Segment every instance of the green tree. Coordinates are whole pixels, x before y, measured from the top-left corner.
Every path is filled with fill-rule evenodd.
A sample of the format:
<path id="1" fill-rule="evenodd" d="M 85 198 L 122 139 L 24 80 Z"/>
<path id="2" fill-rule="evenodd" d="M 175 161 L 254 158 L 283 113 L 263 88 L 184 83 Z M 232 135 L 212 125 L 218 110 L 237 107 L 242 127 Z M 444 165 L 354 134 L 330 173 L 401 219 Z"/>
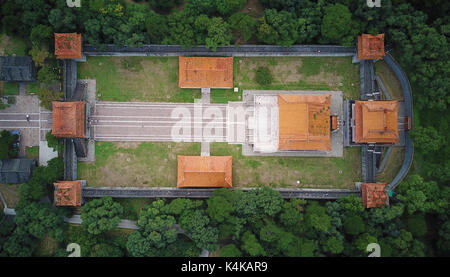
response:
<path id="1" fill-rule="evenodd" d="M 210 21 L 208 27 L 208 34 L 205 40 L 205 47 L 211 50 L 215 52 L 217 47 L 230 45 L 230 42 L 232 38 L 231 30 L 229 24 L 219 17 L 213 17 Z"/>
<path id="2" fill-rule="evenodd" d="M 256 32 L 257 20 L 256 20 L 247 14 L 245 13 L 238 12 L 230 16 L 228 20 L 233 30 L 239 33 L 239 41 L 245 42 L 249 40 Z"/>
<path id="3" fill-rule="evenodd" d="M 240 250 L 233 244 L 229 244 L 222 246 L 220 249 L 220 256 L 223 257 L 242 257 L 242 254 Z"/>
<path id="4" fill-rule="evenodd" d="M 40 105 L 45 108 L 49 110 L 52 110 L 52 102 L 55 101 L 60 101 L 63 96 L 63 92 L 57 91 L 56 91 L 45 86 L 41 88 L 40 88 L 37 94 L 40 101 Z"/>
<path id="5" fill-rule="evenodd" d="M 361 217 L 357 216 L 350 216 L 346 218 L 344 222 L 344 229 L 346 233 L 354 236 L 363 233 L 365 230 L 365 224 Z"/>
<path id="6" fill-rule="evenodd" d="M 208 250 L 209 251 L 215 251 L 217 247 L 218 239 L 218 228 L 210 225 L 210 218 L 206 214 L 204 210 L 190 210 L 183 213 L 180 218 L 179 222 L 181 227 L 196 244 L 199 248 Z"/>
<path id="7" fill-rule="evenodd" d="M 151 256 L 151 250 L 152 250 L 150 241 L 144 237 L 143 237 L 139 231 L 136 231 L 129 235 L 126 247 L 129 254 L 134 257 L 144 257 Z"/>
<path id="8" fill-rule="evenodd" d="M 33 46 L 33 47 L 29 52 L 29 53 L 32 57 L 32 59 L 37 67 L 45 65 L 44 64 L 45 59 L 49 57 L 49 55 L 50 55 L 48 51 L 44 49 L 40 49 L 39 47 Z M 42 74 L 45 74 L 41 72 L 41 79 L 46 80 L 44 79 L 48 77 Z"/>
<path id="9" fill-rule="evenodd" d="M 94 246 L 91 251 L 90 256 L 91 257 L 123 257 L 123 255 L 124 255 L 122 251 L 119 247 L 105 243 L 101 243 Z"/>
<path id="10" fill-rule="evenodd" d="M 147 238 L 150 242 L 150 246 L 157 248 L 165 248 L 168 244 L 173 243 L 176 239 L 178 234 L 177 230 L 173 227 L 176 222 L 175 218 L 162 212 L 163 208 L 165 205 L 165 201 L 160 199 L 152 202 L 151 204 L 146 206 L 141 210 L 137 224 L 141 233 L 143 237 Z"/>
<path id="11" fill-rule="evenodd" d="M 415 237 L 420 237 L 424 236 L 427 232 L 427 225 L 424 214 L 416 214 L 408 216 L 407 221 L 407 227 L 408 231 L 412 233 Z"/>
<path id="12" fill-rule="evenodd" d="M 423 127 L 417 126 L 411 133 L 414 140 L 414 146 L 425 154 L 428 154 L 439 150 L 446 140 L 441 136 L 434 127 L 430 126 Z"/>
<path id="13" fill-rule="evenodd" d="M 180 0 L 149 0 L 149 3 L 152 8 L 157 9 L 163 11 L 170 11 L 176 5 L 178 5 L 182 3 L 182 1 Z"/>
<path id="14" fill-rule="evenodd" d="M 268 67 L 259 67 L 256 71 L 255 76 L 255 80 L 258 84 L 263 86 L 266 85 L 270 85 L 272 82 L 272 75 Z"/>
<path id="15" fill-rule="evenodd" d="M 325 10 L 325 14 L 322 22 L 321 29 L 321 33 L 323 37 L 327 42 L 332 43 L 338 43 L 346 46 L 350 46 L 353 42 L 356 37 L 356 34 L 359 33 L 358 26 L 356 22 L 352 20 L 352 15 L 348 7 L 338 3 L 337 4 L 328 6 Z"/>
<path id="16" fill-rule="evenodd" d="M 213 195 L 206 201 L 208 206 L 206 211 L 211 218 L 212 219 L 220 223 L 227 221 L 231 218 L 231 214 L 234 212 L 234 208 L 232 200 L 229 196 L 227 198 L 228 190 L 225 189 L 215 190 Z"/>
<path id="17" fill-rule="evenodd" d="M 14 144 L 16 143 L 18 139 L 18 135 L 13 135 L 7 130 L 2 130 L 0 133 L 0 158 L 3 159 L 7 159 L 16 158 L 18 153 L 18 149 L 16 145 Z"/>
<path id="18" fill-rule="evenodd" d="M 40 46 L 43 42 L 48 42 L 52 36 L 53 35 L 51 27 L 46 25 L 39 24 L 39 25 L 33 27 L 31 31 L 30 38 L 30 39 L 36 46 Z"/>
<path id="19" fill-rule="evenodd" d="M 296 42 L 298 38 L 298 31 L 299 23 L 295 15 L 291 13 L 284 11 L 279 12 L 274 9 L 266 9 L 263 14 L 262 18 L 259 19 L 259 24 L 257 36 L 258 40 L 264 43 L 269 44 L 274 44 L 284 46 L 290 46 Z"/>
<path id="20" fill-rule="evenodd" d="M 320 205 L 317 201 L 311 201 L 307 207 L 306 206 L 305 220 L 308 225 L 317 231 L 321 232 L 325 232 L 328 231 L 331 226 L 331 219 L 326 213 L 326 209 Z"/>
<path id="21" fill-rule="evenodd" d="M 342 240 L 341 240 L 336 237 L 328 237 L 322 247 L 324 251 L 333 254 L 338 254 L 342 253 L 344 249 L 344 245 Z"/>
<path id="22" fill-rule="evenodd" d="M 107 196 L 99 199 L 95 199 L 88 202 L 82 207 L 81 220 L 82 218 L 82 226 L 87 229 L 89 233 L 97 235 L 103 232 L 113 230 L 119 223 L 123 214 L 123 210 L 122 206 L 118 203 L 113 201 L 111 197 Z"/>
<path id="23" fill-rule="evenodd" d="M 241 249 L 253 257 L 258 257 L 263 256 L 267 253 L 265 251 L 255 236 L 251 231 L 246 231 L 243 236 L 242 239 L 242 244 Z"/>
<path id="24" fill-rule="evenodd" d="M 149 14 L 146 18 L 145 25 L 150 41 L 150 43 L 155 44 L 160 44 L 163 40 L 168 34 L 169 31 L 167 23 L 166 17 L 156 13 L 152 11 L 151 10 Z"/>
<path id="25" fill-rule="evenodd" d="M 63 240 L 63 233 L 62 226 L 63 222 L 62 218 L 48 203 L 44 203 L 30 202 L 25 205 L 23 204 L 16 206 L 16 215 L 15 220 L 18 229 L 24 233 L 29 234 L 37 238 L 42 239 L 46 234 L 53 238 L 60 242 Z"/>

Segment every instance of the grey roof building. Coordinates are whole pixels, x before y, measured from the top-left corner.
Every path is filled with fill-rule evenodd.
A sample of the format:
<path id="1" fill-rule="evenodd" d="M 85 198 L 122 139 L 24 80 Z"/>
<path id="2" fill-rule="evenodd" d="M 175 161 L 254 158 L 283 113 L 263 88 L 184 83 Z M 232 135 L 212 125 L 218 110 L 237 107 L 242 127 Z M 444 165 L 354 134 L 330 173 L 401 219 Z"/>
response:
<path id="1" fill-rule="evenodd" d="M 0 183 L 23 183 L 27 182 L 30 178 L 33 170 L 36 166 L 36 161 L 32 159 L 0 159 Z"/>
<path id="2" fill-rule="evenodd" d="M 31 57 L 27 56 L 22 57 L 6 56 L 2 56 L 0 59 L 0 81 L 13 82 L 32 82 L 36 81 L 37 70 Z"/>

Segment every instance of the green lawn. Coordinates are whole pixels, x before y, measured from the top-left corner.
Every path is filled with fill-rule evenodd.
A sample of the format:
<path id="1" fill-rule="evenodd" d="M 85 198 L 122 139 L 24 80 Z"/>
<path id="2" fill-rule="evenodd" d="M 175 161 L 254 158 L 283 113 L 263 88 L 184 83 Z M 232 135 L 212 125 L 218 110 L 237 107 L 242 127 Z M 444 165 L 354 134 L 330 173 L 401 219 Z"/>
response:
<path id="1" fill-rule="evenodd" d="M 211 102 L 216 103 L 226 103 L 230 101 L 240 101 L 242 96 L 242 90 L 247 89 L 302 90 L 343 90 L 345 98 L 359 98 L 359 65 L 351 63 L 351 57 L 318 58 L 314 57 L 252 57 L 250 58 L 234 58 L 234 86 L 239 88 L 239 93 L 235 93 L 232 89 L 212 89 L 211 94 Z M 178 87 L 178 57 L 87 57 L 87 62 L 78 64 L 78 79 L 96 79 L 97 85 L 97 99 L 107 101 L 139 101 L 162 102 L 193 102 L 195 98 L 201 98 L 200 89 L 182 89 Z M 271 85 L 261 86 L 254 81 L 255 70 L 260 66 L 266 66 L 270 69 L 274 79 Z"/>
<path id="2" fill-rule="evenodd" d="M 31 82 L 33 83 L 28 83 L 27 86 L 27 93 L 32 93 L 36 94 L 39 91 L 40 87 L 40 83 L 38 82 Z"/>
<path id="3" fill-rule="evenodd" d="M 0 94 L 3 95 L 18 95 L 19 93 L 19 83 L 11 82 L 0 82 L 1 83 L 3 83 L 0 86 Z"/>
<path id="4" fill-rule="evenodd" d="M 0 55 L 5 56 L 14 56 L 12 55 L 20 56 L 24 56 L 28 55 L 28 50 L 29 46 L 27 41 L 21 38 L 17 37 L 7 36 L 6 34 L 0 33 Z"/>
<path id="5" fill-rule="evenodd" d="M 200 155 L 200 143 L 153 143 L 149 142 L 137 143 L 130 143 L 96 142 L 96 161 L 92 163 L 78 163 L 78 179 L 87 180 L 88 186 L 133 186 L 172 187 L 176 186 L 177 174 L 177 155 Z"/>
<path id="6" fill-rule="evenodd" d="M 398 100 L 403 100 L 403 94 L 399 80 L 396 77 L 394 73 L 390 67 L 383 61 L 379 61 L 375 63 L 374 68 L 375 73 L 379 75 L 383 83 L 393 99 Z"/>
<path id="7" fill-rule="evenodd" d="M 393 148 L 386 165 L 383 171 L 376 176 L 377 181 L 390 183 L 395 177 L 399 171 L 402 165 L 404 157 L 404 148 L 402 147 L 393 147 Z"/>
<path id="8" fill-rule="evenodd" d="M 354 182 L 361 181 L 361 159 L 360 148 L 344 148 L 344 158 L 301 157 L 258 157 L 242 156 L 242 149 L 241 145 L 230 145 L 226 143 L 211 143 L 211 156 L 217 155 L 220 156 L 229 155 L 233 156 L 233 187 L 242 187 L 268 186 L 281 188 L 286 187 L 311 188 L 354 188 Z M 296 183 L 300 180 L 300 184 Z"/>
<path id="9" fill-rule="evenodd" d="M 233 187 L 253 187 L 263 185 L 274 187 L 343 188 L 354 188 L 354 182 L 361 180 L 361 157 L 359 148 L 344 148 L 344 158 L 277 157 L 242 157 L 240 145 L 229 145 L 225 143 L 211 143 L 211 155 L 233 155 Z M 200 155 L 200 143 L 128 143 L 96 142 L 96 163 L 78 163 L 78 178 L 87 180 L 88 186 L 122 186 L 175 187 L 177 178 L 177 155 Z M 132 206 L 128 201 L 125 206 L 130 206 L 127 216 L 134 219 L 138 212 L 148 201 L 144 200 L 133 200 Z M 296 184 L 299 179 L 302 184 Z M 128 200 L 117 200 L 123 202 Z"/>
<path id="10" fill-rule="evenodd" d="M 105 101 L 116 101 L 120 102 L 135 101 L 164 102 L 194 102 L 194 98 L 201 98 L 201 93 L 200 89 L 182 89 L 178 87 L 178 57 L 87 57 L 86 63 L 78 63 L 78 79 L 96 79 L 97 93 L 97 99 Z"/>
<path id="11" fill-rule="evenodd" d="M 31 147 L 26 147 L 26 156 L 24 156 L 28 159 L 39 159 L 39 146 L 33 146 Z"/>
<path id="12" fill-rule="evenodd" d="M 355 99 L 359 98 L 360 83 L 359 70 L 359 65 L 351 63 L 351 57 L 246 57 L 244 58 L 234 58 L 234 86 L 239 87 L 240 91 L 248 89 L 273 90 L 339 90 L 344 92 L 344 99 Z M 272 74 L 273 80 L 270 85 L 260 85 L 254 80 L 256 71 L 260 66 L 268 67 Z"/>

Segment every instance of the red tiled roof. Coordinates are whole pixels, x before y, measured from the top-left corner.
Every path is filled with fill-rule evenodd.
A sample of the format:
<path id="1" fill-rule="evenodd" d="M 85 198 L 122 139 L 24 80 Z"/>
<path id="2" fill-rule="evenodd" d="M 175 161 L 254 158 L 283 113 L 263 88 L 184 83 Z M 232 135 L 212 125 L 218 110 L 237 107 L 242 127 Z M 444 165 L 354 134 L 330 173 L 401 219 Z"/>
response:
<path id="1" fill-rule="evenodd" d="M 177 187 L 232 187 L 232 156 L 178 156 L 178 174 Z"/>
<path id="2" fill-rule="evenodd" d="M 355 101 L 355 116 L 354 114 L 355 122 L 355 126 L 354 141 L 357 143 L 398 143 L 399 139 L 398 124 L 398 102 L 394 100 L 392 101 Z"/>
<path id="3" fill-rule="evenodd" d="M 330 108 L 331 94 L 317 95 L 278 94 L 279 124 L 279 141 L 278 150 L 322 150 L 327 151 L 331 150 L 330 133 Z"/>
<path id="4" fill-rule="evenodd" d="M 82 190 L 81 181 L 59 181 L 56 183 L 54 183 L 55 190 L 54 194 L 55 198 L 54 200 L 57 206 L 81 206 Z"/>
<path id="5" fill-rule="evenodd" d="M 55 137 L 76 138 L 86 138 L 85 128 L 86 120 L 85 116 L 86 103 L 82 101 L 74 102 L 58 102 L 54 101 L 52 104 L 53 112 L 52 133 Z"/>
<path id="6" fill-rule="evenodd" d="M 362 199 L 363 205 L 367 208 L 382 207 L 380 206 L 387 205 L 388 203 L 388 199 L 389 201 L 387 190 L 386 192 L 386 187 L 387 183 L 363 183 L 361 186 L 362 195 Z"/>
<path id="7" fill-rule="evenodd" d="M 363 34 L 358 37 L 358 60 L 375 59 L 381 59 L 385 56 L 384 43 L 384 34 L 375 35 Z"/>
<path id="8" fill-rule="evenodd" d="M 233 57 L 185 57 L 179 56 L 179 88 L 233 88 Z"/>
<path id="9" fill-rule="evenodd" d="M 82 39 L 81 34 L 73 33 L 54 33 L 55 43 L 55 55 L 57 59 L 78 59 L 82 58 Z"/>

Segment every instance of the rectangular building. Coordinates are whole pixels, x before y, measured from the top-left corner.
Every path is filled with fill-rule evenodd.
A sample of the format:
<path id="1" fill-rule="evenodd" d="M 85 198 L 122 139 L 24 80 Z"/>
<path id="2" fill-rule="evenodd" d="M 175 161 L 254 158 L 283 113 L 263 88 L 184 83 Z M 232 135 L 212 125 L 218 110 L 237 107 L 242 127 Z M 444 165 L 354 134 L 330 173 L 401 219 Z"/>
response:
<path id="1" fill-rule="evenodd" d="M 233 88 L 233 57 L 185 57 L 179 56 L 179 88 Z"/>

